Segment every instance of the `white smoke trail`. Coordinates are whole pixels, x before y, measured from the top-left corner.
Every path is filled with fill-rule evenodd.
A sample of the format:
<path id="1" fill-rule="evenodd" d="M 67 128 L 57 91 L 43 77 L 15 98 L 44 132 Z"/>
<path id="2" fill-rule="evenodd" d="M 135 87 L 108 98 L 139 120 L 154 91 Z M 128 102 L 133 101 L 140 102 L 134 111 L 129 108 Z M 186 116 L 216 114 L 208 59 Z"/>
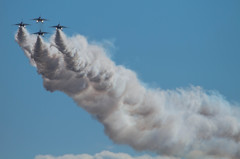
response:
<path id="1" fill-rule="evenodd" d="M 165 155 L 192 158 L 211 156 L 218 158 L 223 158 L 240 159 L 240 118 L 239 108 L 230 103 L 217 93 L 212 91 L 208 92 L 199 87 L 181 88 L 175 90 L 147 89 L 140 83 L 134 72 L 122 66 L 116 66 L 106 55 L 104 49 L 96 45 L 89 44 L 84 36 L 78 35 L 70 38 L 66 37 L 62 31 L 57 30 L 55 35 L 51 36 L 51 42 L 47 43 L 42 40 L 41 37 L 33 38 L 24 28 L 20 28 L 15 38 L 18 43 L 32 62 L 42 76 L 44 81 L 44 86 L 47 90 L 52 91 L 60 90 L 72 97 L 76 102 L 80 106 L 93 115 L 104 125 L 106 134 L 115 142 L 121 144 L 127 144 L 138 150 L 148 150 Z"/>
<path id="2" fill-rule="evenodd" d="M 38 155 L 34 158 L 37 159 L 179 159 L 181 158 L 169 157 L 162 157 L 158 156 L 156 157 L 152 157 L 148 155 L 139 156 L 135 157 L 129 155 L 125 153 L 115 153 L 107 151 L 103 151 L 94 155 L 84 154 L 75 155 L 71 154 L 67 154 L 62 156 L 57 156 L 57 157 L 50 155 Z"/>
<path id="3" fill-rule="evenodd" d="M 31 58 L 32 54 L 31 55 L 33 44 L 36 40 L 36 36 L 31 35 L 27 32 L 26 32 L 24 28 L 20 27 L 17 34 L 16 33 L 15 38 L 18 43 L 22 48 L 23 49 L 25 54 L 29 59 L 31 64 L 36 67 L 35 61 Z"/>

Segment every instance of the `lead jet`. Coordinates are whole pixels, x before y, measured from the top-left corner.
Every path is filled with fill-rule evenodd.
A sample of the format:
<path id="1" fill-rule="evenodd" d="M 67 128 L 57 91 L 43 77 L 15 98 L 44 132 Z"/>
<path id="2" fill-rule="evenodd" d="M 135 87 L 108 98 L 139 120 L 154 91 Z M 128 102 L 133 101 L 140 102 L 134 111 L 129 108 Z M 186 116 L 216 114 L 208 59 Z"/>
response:
<path id="1" fill-rule="evenodd" d="M 14 25 L 18 25 L 20 27 L 26 27 L 26 25 L 31 25 L 29 24 L 23 23 L 21 20 L 21 23 L 14 24 Z"/>
<path id="2" fill-rule="evenodd" d="M 68 28 L 65 26 L 60 25 L 60 22 L 59 24 L 55 26 L 51 26 L 51 27 L 62 30 L 64 28 Z"/>
<path id="3" fill-rule="evenodd" d="M 47 21 L 47 19 L 41 18 L 41 15 L 40 17 L 32 19 L 33 20 L 34 20 L 38 23 L 39 22 L 44 23 L 42 22 Z"/>
<path id="4" fill-rule="evenodd" d="M 40 28 L 40 31 L 32 34 L 38 34 L 40 36 L 44 36 L 44 34 L 48 34 L 48 32 L 42 32 Z"/>

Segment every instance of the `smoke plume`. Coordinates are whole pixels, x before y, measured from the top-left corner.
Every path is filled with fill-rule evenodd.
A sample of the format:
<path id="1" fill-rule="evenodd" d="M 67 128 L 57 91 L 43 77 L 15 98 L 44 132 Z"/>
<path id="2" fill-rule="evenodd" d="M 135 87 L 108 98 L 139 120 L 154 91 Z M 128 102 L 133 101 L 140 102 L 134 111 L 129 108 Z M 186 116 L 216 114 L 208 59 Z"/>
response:
<path id="1" fill-rule="evenodd" d="M 61 30 L 57 30 L 55 34 L 50 38 L 50 42 L 45 42 L 40 36 L 30 35 L 25 28 L 20 27 L 15 37 L 16 40 L 23 50 L 33 66 L 37 68 L 38 73 L 42 76 L 45 88 L 50 92 L 61 91 L 72 97 L 78 105 L 97 118 L 104 126 L 106 134 L 116 143 L 129 145 L 135 149 L 140 151 L 145 150 L 152 151 L 162 155 L 190 158 L 202 158 L 200 157 L 240 159 L 240 118 L 239 108 L 225 100 L 221 95 L 213 91 L 206 91 L 199 87 L 179 88 L 175 90 L 150 89 L 144 87 L 138 79 L 136 73 L 122 66 L 117 66 L 106 54 L 104 48 L 89 43 L 84 36 L 78 35 L 71 37 L 67 37 Z"/>

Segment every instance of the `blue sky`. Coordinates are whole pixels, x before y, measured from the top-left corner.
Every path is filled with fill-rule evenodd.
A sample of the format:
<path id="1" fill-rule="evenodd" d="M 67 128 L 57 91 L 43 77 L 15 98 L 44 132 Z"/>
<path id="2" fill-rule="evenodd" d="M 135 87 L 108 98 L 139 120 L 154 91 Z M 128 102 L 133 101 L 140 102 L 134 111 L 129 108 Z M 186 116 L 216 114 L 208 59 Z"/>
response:
<path id="1" fill-rule="evenodd" d="M 57 24 L 60 20 L 62 24 L 70 27 L 64 31 L 67 35 L 83 34 L 91 41 L 103 42 L 108 39 L 114 43 L 114 47 L 110 49 L 112 58 L 117 63 L 136 71 L 140 79 L 150 87 L 159 87 L 165 89 L 172 89 L 194 85 L 200 86 L 207 90 L 218 90 L 227 100 L 240 103 L 240 76 L 239 71 L 240 65 L 239 61 L 240 57 L 240 1 L 236 0 L 223 1 L 201 0 L 196 1 L 186 0 L 180 1 L 176 0 L 162 1 L 153 0 L 147 1 L 116 1 L 106 0 L 102 1 L 92 0 L 44 1 L 22 0 L 0 0 L 1 34 L 0 39 L 1 57 L 0 70 L 1 74 L 0 83 L 0 158 L 9 159 L 30 159 L 39 154 L 63 155 L 68 153 L 79 154 L 83 153 L 94 154 L 104 150 L 128 153 L 132 155 L 138 155 L 142 154 L 125 145 L 115 145 L 104 133 L 103 126 L 81 108 L 76 105 L 71 98 L 60 92 L 49 93 L 43 87 L 41 78 L 37 73 L 35 68 L 31 67 L 23 52 L 14 40 L 14 35 L 18 29 L 13 24 L 22 21 L 33 24 L 28 27 L 29 32 L 36 32 L 40 28 L 51 33 L 55 31 L 48 26 Z M 50 20 L 42 25 L 38 25 L 29 19 L 41 16 Z"/>

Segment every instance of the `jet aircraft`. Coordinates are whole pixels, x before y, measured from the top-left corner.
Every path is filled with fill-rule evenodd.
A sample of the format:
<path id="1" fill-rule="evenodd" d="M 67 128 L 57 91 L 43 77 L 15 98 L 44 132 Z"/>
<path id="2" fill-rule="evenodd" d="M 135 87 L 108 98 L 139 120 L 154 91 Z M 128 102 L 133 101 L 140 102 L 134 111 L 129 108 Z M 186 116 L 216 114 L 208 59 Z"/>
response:
<path id="1" fill-rule="evenodd" d="M 38 34 L 40 36 L 44 36 L 44 34 L 48 34 L 48 32 L 42 32 L 40 28 L 40 31 L 32 34 Z"/>
<path id="2" fill-rule="evenodd" d="M 20 27 L 26 27 L 26 25 L 31 25 L 29 24 L 23 23 L 21 20 L 21 23 L 14 24 L 14 25 L 18 25 Z"/>
<path id="3" fill-rule="evenodd" d="M 62 30 L 64 28 L 68 28 L 65 26 L 60 25 L 60 22 L 59 24 L 55 26 L 51 26 L 51 27 Z"/>
<path id="4" fill-rule="evenodd" d="M 44 23 L 42 22 L 47 21 L 47 19 L 41 18 L 41 15 L 40 17 L 32 19 L 33 20 L 34 20 L 38 23 L 39 22 Z"/>

